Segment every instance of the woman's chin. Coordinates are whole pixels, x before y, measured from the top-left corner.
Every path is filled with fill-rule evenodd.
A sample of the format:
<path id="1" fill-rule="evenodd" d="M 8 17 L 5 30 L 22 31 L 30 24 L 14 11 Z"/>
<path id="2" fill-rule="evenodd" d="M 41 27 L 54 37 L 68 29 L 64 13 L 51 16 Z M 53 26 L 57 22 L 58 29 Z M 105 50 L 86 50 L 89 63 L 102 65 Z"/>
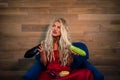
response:
<path id="1" fill-rule="evenodd" d="M 51 35 L 54 37 L 59 37 L 59 35 L 53 34 L 55 35 Z"/>

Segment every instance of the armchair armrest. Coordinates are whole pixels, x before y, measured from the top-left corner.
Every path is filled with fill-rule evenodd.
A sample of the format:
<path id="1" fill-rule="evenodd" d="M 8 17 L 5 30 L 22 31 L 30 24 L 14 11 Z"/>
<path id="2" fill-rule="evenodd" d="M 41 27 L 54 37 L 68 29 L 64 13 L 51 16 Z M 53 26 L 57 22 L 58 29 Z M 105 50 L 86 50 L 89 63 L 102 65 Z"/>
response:
<path id="1" fill-rule="evenodd" d="M 71 68 L 75 68 L 76 69 L 82 67 L 82 65 L 81 64 L 86 61 L 89 57 L 89 54 L 87 46 L 83 43 L 81 42 L 75 42 L 71 44 L 85 51 L 86 52 L 86 56 L 82 56 L 74 55 L 73 58 L 73 63 L 71 64 Z"/>
<path id="2" fill-rule="evenodd" d="M 40 55 L 36 55 L 35 57 L 36 59 L 36 63 L 27 71 L 23 77 L 23 80 L 37 80 L 38 75 L 39 77 L 40 72 L 44 71 L 45 69 L 44 65 L 40 62 Z"/>

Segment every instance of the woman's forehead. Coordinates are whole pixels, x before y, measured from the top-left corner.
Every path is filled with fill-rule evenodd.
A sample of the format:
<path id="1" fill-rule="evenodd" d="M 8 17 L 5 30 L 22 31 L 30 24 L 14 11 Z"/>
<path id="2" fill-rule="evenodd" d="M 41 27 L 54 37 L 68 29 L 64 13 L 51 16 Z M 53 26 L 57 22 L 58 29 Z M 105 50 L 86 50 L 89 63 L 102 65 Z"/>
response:
<path id="1" fill-rule="evenodd" d="M 60 22 L 57 21 L 53 24 L 60 26 Z"/>

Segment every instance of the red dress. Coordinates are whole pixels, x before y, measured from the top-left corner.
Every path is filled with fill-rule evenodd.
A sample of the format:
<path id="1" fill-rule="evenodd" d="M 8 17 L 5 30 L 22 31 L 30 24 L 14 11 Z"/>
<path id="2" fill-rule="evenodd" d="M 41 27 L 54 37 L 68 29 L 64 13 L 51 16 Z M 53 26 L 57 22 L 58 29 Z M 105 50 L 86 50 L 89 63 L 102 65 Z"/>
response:
<path id="1" fill-rule="evenodd" d="M 85 69 L 81 69 L 73 70 L 69 68 L 71 67 L 67 66 L 62 66 L 59 60 L 59 52 L 58 51 L 54 51 L 55 61 L 50 62 L 47 67 L 46 71 L 40 73 L 39 78 L 38 76 L 38 80 L 94 80 L 93 77 L 92 73 L 89 69 L 83 68 Z M 55 74 L 59 74 L 59 72 L 64 71 L 68 71 L 71 73 L 69 75 L 62 77 L 54 77 L 50 75 L 50 73 L 51 71 L 55 73 Z"/>

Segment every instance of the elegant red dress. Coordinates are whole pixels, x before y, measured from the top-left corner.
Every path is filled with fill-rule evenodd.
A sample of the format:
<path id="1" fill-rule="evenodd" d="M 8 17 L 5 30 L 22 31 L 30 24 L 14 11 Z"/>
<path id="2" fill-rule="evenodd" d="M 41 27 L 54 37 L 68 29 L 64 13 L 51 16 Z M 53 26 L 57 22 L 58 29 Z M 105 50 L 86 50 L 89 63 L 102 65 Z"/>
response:
<path id="1" fill-rule="evenodd" d="M 47 67 L 47 69 L 43 72 L 41 72 L 38 78 L 38 80 L 94 80 L 93 77 L 93 76 L 92 72 L 88 69 L 84 68 L 85 69 L 79 69 L 73 70 L 69 68 L 71 67 L 67 66 L 62 66 L 59 60 L 59 53 L 56 49 L 54 52 L 55 61 L 50 62 Z M 50 72 L 54 72 L 56 75 L 60 74 L 58 73 L 62 71 L 68 71 L 71 73 L 69 75 L 62 77 L 56 76 L 58 77 L 54 77 L 50 75 Z"/>

